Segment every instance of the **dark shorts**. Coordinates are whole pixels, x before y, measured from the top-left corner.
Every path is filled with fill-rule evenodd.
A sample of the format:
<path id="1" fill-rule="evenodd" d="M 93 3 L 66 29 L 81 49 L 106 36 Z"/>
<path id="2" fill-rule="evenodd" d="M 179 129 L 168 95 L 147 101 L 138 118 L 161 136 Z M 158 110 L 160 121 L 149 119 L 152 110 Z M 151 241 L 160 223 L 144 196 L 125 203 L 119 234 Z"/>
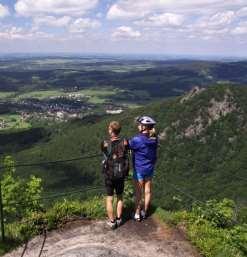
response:
<path id="1" fill-rule="evenodd" d="M 105 184 L 107 196 L 112 196 L 114 195 L 114 191 L 115 191 L 117 195 L 122 195 L 124 190 L 124 179 L 113 180 L 108 178 L 105 178 Z"/>

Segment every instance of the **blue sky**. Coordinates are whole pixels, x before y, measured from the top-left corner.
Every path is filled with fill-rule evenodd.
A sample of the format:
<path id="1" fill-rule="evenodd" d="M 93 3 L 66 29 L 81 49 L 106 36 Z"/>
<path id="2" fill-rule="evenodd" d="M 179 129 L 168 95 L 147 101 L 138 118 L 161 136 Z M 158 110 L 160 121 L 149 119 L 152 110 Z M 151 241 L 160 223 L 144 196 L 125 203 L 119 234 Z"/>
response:
<path id="1" fill-rule="evenodd" d="M 160 54 L 177 55 L 214 55 L 247 57 L 247 0 L 241 0 L 111 0 L 0 0 L 0 53 L 26 52 L 69 52 L 85 54 L 90 53 Z"/>

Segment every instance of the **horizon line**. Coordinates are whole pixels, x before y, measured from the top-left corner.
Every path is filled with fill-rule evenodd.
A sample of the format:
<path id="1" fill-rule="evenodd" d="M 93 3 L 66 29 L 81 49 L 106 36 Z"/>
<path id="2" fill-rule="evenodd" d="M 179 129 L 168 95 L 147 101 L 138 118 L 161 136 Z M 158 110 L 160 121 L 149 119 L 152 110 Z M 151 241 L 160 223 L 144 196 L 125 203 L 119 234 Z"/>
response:
<path id="1" fill-rule="evenodd" d="M 247 56 L 232 55 L 210 54 L 173 54 L 145 53 L 108 53 L 90 52 L 86 53 L 74 52 L 38 52 L 34 51 L 36 52 L 0 52 L 0 57 L 10 56 L 13 57 L 13 55 L 18 55 L 15 57 L 26 56 L 33 56 L 31 55 L 38 57 L 38 56 L 43 57 L 41 56 L 52 57 L 63 57 L 62 55 L 72 56 L 76 55 L 79 57 L 83 57 L 83 56 L 87 57 L 96 56 L 103 56 L 130 57 L 154 57 L 157 59 L 161 59 L 166 58 L 166 60 L 173 59 L 200 59 L 198 60 L 207 59 L 230 59 L 247 60 Z"/>

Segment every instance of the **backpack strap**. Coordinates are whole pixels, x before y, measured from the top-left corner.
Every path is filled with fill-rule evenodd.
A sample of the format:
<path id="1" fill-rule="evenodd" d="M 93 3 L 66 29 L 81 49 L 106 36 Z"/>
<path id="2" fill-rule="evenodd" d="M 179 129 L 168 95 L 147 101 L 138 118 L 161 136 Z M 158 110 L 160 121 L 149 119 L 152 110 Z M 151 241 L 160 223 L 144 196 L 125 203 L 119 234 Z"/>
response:
<path id="1" fill-rule="evenodd" d="M 112 142 L 113 141 L 109 140 L 107 142 L 107 158 L 110 158 L 112 154 Z"/>
<path id="2" fill-rule="evenodd" d="M 106 152 L 104 152 L 105 161 L 106 160 L 108 159 L 111 158 L 113 152 L 113 148 L 112 143 L 114 141 L 108 140 L 104 141 L 108 143 L 107 144 Z M 118 141 L 114 146 L 114 148 L 118 146 L 119 144 L 123 144 L 123 147 L 126 148 L 126 153 L 127 151 L 127 144 L 126 147 L 124 143 L 126 139 L 126 143 L 127 141 L 127 139 L 125 138 L 120 137 Z"/>
<path id="3" fill-rule="evenodd" d="M 105 153 L 104 151 L 104 155 L 105 159 L 109 159 L 112 155 L 113 149 L 112 145 L 112 141 L 110 140 L 105 140 L 107 141 L 103 141 L 107 143 L 107 147 Z M 120 142 L 117 144 L 118 145 Z"/>

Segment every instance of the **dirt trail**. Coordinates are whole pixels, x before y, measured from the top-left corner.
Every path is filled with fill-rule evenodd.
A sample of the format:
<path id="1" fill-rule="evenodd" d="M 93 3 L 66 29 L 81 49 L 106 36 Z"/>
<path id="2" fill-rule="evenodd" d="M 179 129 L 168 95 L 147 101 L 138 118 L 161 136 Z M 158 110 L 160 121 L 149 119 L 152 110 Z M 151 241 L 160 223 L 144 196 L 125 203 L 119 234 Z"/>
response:
<path id="1" fill-rule="evenodd" d="M 23 246 L 12 252 L 4 256 L 5 257 L 72 257 L 200 257 L 189 243 L 178 230 L 169 228 L 168 226 L 158 224 L 153 218 L 150 218 L 140 223 L 135 222 L 131 220 L 127 222 L 119 228 L 113 231 L 106 226 L 104 221 L 78 221 L 66 225 L 64 229 L 51 232 L 47 234 L 46 238 L 43 236 L 39 236 L 30 241 L 26 246 Z"/>

